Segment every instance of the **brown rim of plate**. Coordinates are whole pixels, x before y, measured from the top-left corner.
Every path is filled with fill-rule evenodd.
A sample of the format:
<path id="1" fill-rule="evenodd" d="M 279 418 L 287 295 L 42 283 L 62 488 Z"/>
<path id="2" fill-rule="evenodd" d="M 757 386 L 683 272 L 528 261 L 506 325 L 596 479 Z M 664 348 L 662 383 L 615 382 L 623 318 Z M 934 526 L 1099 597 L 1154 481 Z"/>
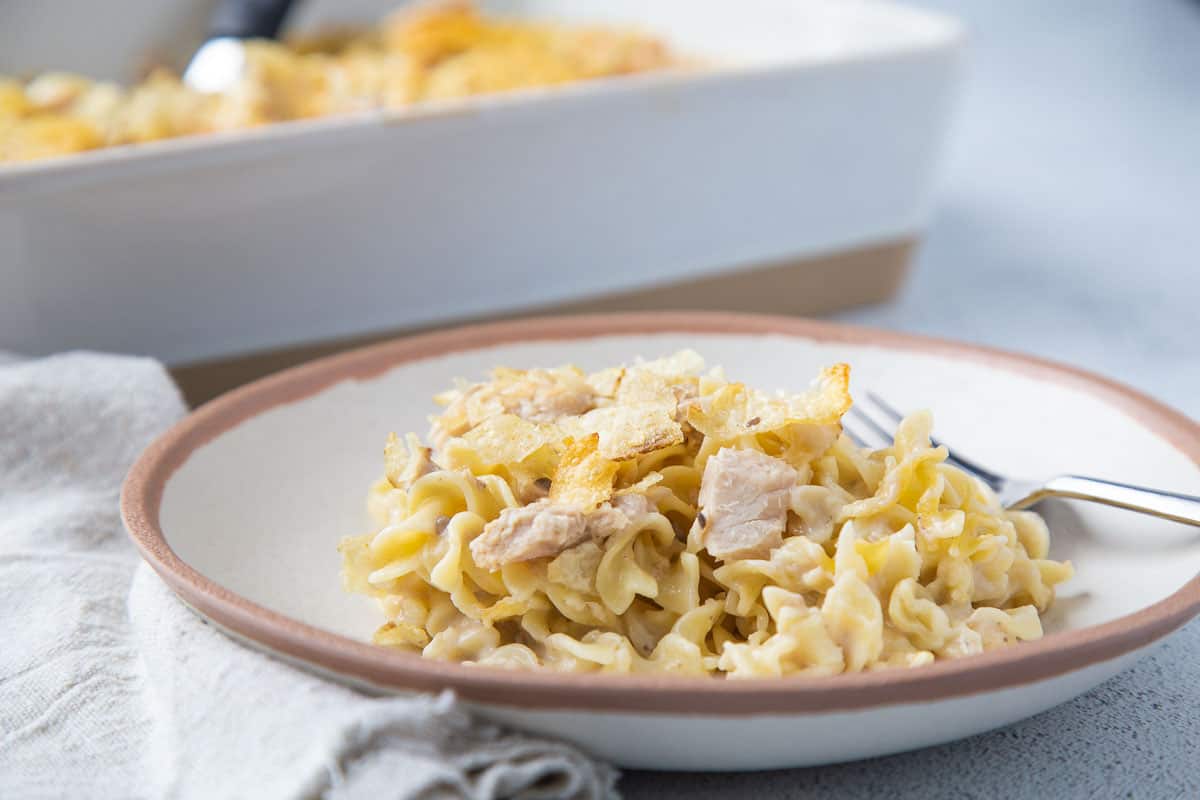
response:
<path id="1" fill-rule="evenodd" d="M 975 656 L 925 666 L 832 676 L 741 680 L 663 676 L 583 674 L 505 670 L 429 660 L 316 628 L 258 605 L 203 576 L 170 549 L 158 522 L 165 483 L 194 450 L 245 420 L 281 404 L 297 401 L 347 379 L 368 379 L 404 363 L 518 341 L 565 340 L 613 335 L 682 333 L 773 334 L 826 342 L 874 345 L 970 360 L 1088 391 L 1137 420 L 1200 465 L 1200 427 L 1184 415 L 1114 381 L 1037 358 L 926 337 L 795 318 L 713 312 L 652 312 L 534 318 L 471 326 L 400 339 L 324 358 L 251 383 L 208 403 L 168 430 L 141 455 L 126 478 L 120 508 L 127 528 L 144 558 L 185 602 L 221 626 L 282 656 L 363 686 L 383 690 L 453 690 L 467 701 L 524 708 L 718 715 L 811 713 L 859 709 L 890 704 L 933 701 L 1045 680 L 1129 653 L 1167 635 L 1200 611 L 1200 574 L 1163 600 L 1115 620 Z M 331 558 L 338 535 L 331 534 Z"/>

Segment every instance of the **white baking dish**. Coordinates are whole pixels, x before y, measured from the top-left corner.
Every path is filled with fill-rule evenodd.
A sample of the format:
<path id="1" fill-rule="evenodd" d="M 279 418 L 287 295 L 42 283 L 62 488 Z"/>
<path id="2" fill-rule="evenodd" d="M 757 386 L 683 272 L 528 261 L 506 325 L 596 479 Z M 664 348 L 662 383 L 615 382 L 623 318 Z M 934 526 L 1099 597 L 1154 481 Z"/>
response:
<path id="1" fill-rule="evenodd" d="M 892 5 L 841 0 L 754 0 L 734 4 L 715 0 L 510 0 L 482 4 L 490 11 L 575 22 L 600 21 L 653 29 L 681 51 L 709 60 L 713 67 L 425 105 L 409 110 L 288 124 L 244 133 L 170 141 L 0 169 L 0 348 L 38 354 L 76 346 L 143 353 L 178 362 L 556 303 L 786 260 L 803 260 L 917 238 L 927 218 L 933 178 L 958 74 L 962 36 L 953 20 Z M 301 22 L 336 16 L 337 5 L 326 3 Z M 390 5 L 377 2 L 368 19 Z"/>

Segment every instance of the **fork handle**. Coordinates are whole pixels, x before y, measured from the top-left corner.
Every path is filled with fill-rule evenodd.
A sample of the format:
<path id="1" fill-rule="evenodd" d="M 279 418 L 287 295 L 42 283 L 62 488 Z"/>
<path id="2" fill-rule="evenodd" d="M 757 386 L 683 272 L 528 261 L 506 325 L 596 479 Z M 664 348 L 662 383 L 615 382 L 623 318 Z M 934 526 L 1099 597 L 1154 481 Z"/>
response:
<path id="1" fill-rule="evenodd" d="M 1144 513 L 1191 525 L 1200 526 L 1200 497 L 1157 490 L 1088 477 L 1066 475 L 1050 479 L 1038 494 L 1042 497 L 1056 496 L 1097 502 Z"/>

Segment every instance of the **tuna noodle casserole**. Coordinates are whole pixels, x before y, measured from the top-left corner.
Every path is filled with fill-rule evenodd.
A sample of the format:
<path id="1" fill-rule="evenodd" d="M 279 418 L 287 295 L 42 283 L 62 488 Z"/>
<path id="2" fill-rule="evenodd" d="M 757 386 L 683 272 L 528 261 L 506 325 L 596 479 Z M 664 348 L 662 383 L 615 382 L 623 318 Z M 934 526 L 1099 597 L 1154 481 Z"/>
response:
<path id="1" fill-rule="evenodd" d="M 377 599 L 388 621 L 374 634 L 376 643 L 420 652 L 426 657 L 516 668 L 744 677 L 831 674 L 894 666 L 917 666 L 1037 638 L 1056 585 L 1072 575 L 1070 564 L 1048 560 L 1048 528 L 1035 513 L 1004 511 L 986 487 L 945 461 L 945 450 L 929 446 L 930 414 L 914 414 L 903 422 L 891 448 L 863 451 L 841 432 L 840 419 L 850 406 L 847 365 L 825 369 L 809 391 L 796 395 L 769 395 L 707 370 L 699 355 L 686 351 L 663 359 L 586 374 L 573 367 L 528 370 L 496 369 L 488 382 L 462 385 L 436 398 L 445 410 L 432 419 L 431 448 L 410 433 L 402 442 L 392 435 L 385 448 L 385 475 L 368 492 L 374 531 L 341 541 L 346 586 Z"/>
<path id="2" fill-rule="evenodd" d="M 348 32 L 281 43 L 257 40 L 246 45 L 246 70 L 241 82 L 226 94 L 210 95 L 191 91 L 175 75 L 159 70 L 137 86 L 127 88 L 66 73 L 46 73 L 26 82 L 0 77 L 0 162 L 29 160 L 112 146 L 381 108 L 403 108 L 420 102 L 648 71 L 677 63 L 661 40 L 634 32 L 481 18 L 468 3 L 456 2 L 398 11 L 373 30 Z"/>

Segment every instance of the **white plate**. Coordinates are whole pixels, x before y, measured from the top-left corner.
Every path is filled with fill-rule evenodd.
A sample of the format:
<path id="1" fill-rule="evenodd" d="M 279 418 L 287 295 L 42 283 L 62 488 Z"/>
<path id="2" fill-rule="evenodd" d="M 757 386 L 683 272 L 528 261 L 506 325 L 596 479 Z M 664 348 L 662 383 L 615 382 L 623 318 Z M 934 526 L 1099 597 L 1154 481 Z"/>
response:
<path id="1" fill-rule="evenodd" d="M 568 738 L 622 765 L 666 769 L 759 769 L 849 760 L 942 742 L 1013 722 L 1073 697 L 1123 669 L 1145 647 L 1180 625 L 1200 609 L 1200 530 L 1101 506 L 1056 502 L 1043 506 L 1052 530 L 1052 557 L 1072 559 L 1078 575 L 1062 588 L 1040 641 L 928 667 L 823 678 L 746 681 L 525 673 L 438 663 L 364 643 L 380 618 L 372 603 L 341 591 L 338 538 L 365 530 L 365 488 L 380 473 L 380 445 L 389 431 L 424 430 L 432 396 L 458 376 L 478 378 L 495 365 L 522 367 L 575 363 L 587 370 L 691 346 L 735 377 L 763 387 L 802 389 L 822 364 L 850 362 L 854 389 L 873 387 L 905 408 L 934 408 L 939 433 L 972 456 L 1002 471 L 1033 477 L 1069 471 L 1200 494 L 1200 431 L 1192 421 L 1110 381 L 1031 359 L 916 337 L 783 318 L 683 313 L 535 320 L 476 327 L 402 340 L 313 363 L 243 388 L 200 409 L 150 448 L 131 472 L 122 500 L 127 525 L 146 557 L 188 603 L 237 636 L 339 680 L 380 691 L 453 688 L 482 714 L 507 723 Z"/>

